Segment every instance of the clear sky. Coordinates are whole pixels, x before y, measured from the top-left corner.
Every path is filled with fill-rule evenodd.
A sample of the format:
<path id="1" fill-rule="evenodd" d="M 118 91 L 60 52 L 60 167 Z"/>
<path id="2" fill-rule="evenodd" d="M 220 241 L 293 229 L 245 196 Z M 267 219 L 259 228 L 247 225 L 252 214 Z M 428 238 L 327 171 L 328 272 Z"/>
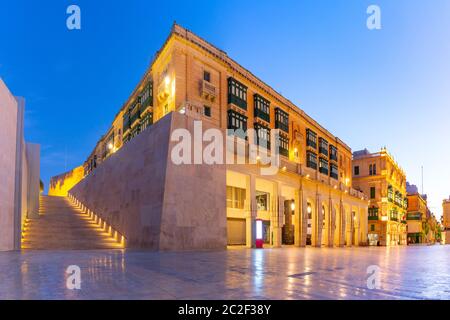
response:
<path id="1" fill-rule="evenodd" d="M 430 208 L 440 216 L 442 199 L 450 195 L 450 170 L 446 170 L 450 157 L 450 0 L 371 0 L 324 0 L 266 1 L 262 0 L 192 1 L 160 1 L 52 0 L 32 1 L 16 0 L 0 2 L 0 74 L 13 93 L 26 98 L 26 140 L 42 144 L 42 177 L 47 185 L 50 177 L 83 163 L 102 134 L 106 132 L 116 113 L 140 79 L 154 54 L 162 45 L 170 30 L 172 23 L 176 21 L 227 52 L 230 56 L 303 109 L 325 127 L 345 141 L 355 150 L 366 148 L 374 152 L 386 146 L 406 172 L 409 181 L 420 186 L 422 164 L 424 168 L 424 191 L 429 194 Z M 71 3 L 81 7 L 81 30 L 69 31 L 66 27 L 66 9 Z M 366 28 L 367 7 L 372 4 L 380 5 L 382 30 L 371 30 Z"/>

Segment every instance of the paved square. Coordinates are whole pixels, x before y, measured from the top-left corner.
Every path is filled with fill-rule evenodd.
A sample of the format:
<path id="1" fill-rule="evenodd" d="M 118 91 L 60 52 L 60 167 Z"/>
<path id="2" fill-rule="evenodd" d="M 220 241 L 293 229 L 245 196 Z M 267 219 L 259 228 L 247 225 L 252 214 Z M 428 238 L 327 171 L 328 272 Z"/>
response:
<path id="1" fill-rule="evenodd" d="M 290 248 L 257 250 L 235 249 L 218 252 L 191 252 L 169 253 L 121 250 L 77 251 L 33 251 L 0 253 L 0 299 L 450 299 L 450 246 L 434 246 L 378 248 Z M 77 264 L 81 269 L 81 290 L 67 290 L 66 285 L 66 267 Z M 381 290 L 371 290 L 367 288 L 367 268 L 372 264 L 380 267 Z"/>

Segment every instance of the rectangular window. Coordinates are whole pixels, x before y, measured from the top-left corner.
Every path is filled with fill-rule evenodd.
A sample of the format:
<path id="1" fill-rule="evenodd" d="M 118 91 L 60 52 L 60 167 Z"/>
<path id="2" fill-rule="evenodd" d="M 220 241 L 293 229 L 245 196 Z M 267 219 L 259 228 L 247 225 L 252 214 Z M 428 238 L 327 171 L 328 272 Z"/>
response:
<path id="1" fill-rule="evenodd" d="M 288 133 L 289 131 L 289 114 L 281 109 L 282 108 L 276 108 L 275 111 L 275 128 L 283 131 Z"/>
<path id="2" fill-rule="evenodd" d="M 371 224 L 370 227 L 372 232 L 375 231 L 375 225 Z"/>
<path id="3" fill-rule="evenodd" d="M 255 123 L 254 128 L 256 132 L 256 141 L 258 145 L 265 148 L 270 149 L 270 128 L 264 126 L 258 123 Z"/>
<path id="4" fill-rule="evenodd" d="M 328 162 L 326 159 L 320 158 L 319 161 L 319 172 L 323 174 L 328 175 L 329 171 Z"/>
<path id="5" fill-rule="evenodd" d="M 254 94 L 254 116 L 263 120 L 267 122 L 270 122 L 270 103 L 269 101 L 258 94 Z"/>
<path id="6" fill-rule="evenodd" d="M 368 209 L 368 219 L 371 220 L 378 220 L 378 210 L 380 209 L 373 207 Z"/>
<path id="7" fill-rule="evenodd" d="M 316 154 L 311 152 L 312 151 L 308 151 L 307 154 L 307 167 L 317 170 L 317 156 Z"/>
<path id="8" fill-rule="evenodd" d="M 370 195 L 371 199 L 375 199 L 376 193 L 376 189 L 375 187 L 371 187 L 370 190 Z"/>
<path id="9" fill-rule="evenodd" d="M 336 161 L 338 161 L 337 148 L 335 146 L 331 145 L 330 146 L 329 150 L 330 152 L 330 160 L 338 162 Z"/>
<path id="10" fill-rule="evenodd" d="M 204 108 L 204 115 L 208 117 L 211 117 L 211 107 L 205 105 Z"/>
<path id="11" fill-rule="evenodd" d="M 141 131 L 142 131 L 151 126 L 153 122 L 153 113 L 151 112 L 147 112 L 141 121 Z"/>
<path id="12" fill-rule="evenodd" d="M 371 163 L 369 166 L 369 174 L 370 176 L 373 175 L 373 168 Z"/>
<path id="13" fill-rule="evenodd" d="M 147 107 L 152 106 L 153 106 L 153 85 L 152 81 L 149 81 L 144 87 L 144 88 L 139 98 L 141 106 L 141 113 L 144 112 Z"/>
<path id="14" fill-rule="evenodd" d="M 228 78 L 228 104 L 232 103 L 244 110 L 247 110 L 247 87 L 242 84 L 233 78 L 229 77 L 231 78 Z"/>
<path id="15" fill-rule="evenodd" d="M 336 180 L 338 180 L 338 166 L 334 164 L 331 164 L 330 167 L 330 177 Z"/>
<path id="16" fill-rule="evenodd" d="M 360 174 L 360 170 L 359 166 L 355 166 L 354 169 L 354 175 L 357 176 Z"/>
<path id="17" fill-rule="evenodd" d="M 307 146 L 316 149 L 317 147 L 317 134 L 309 129 L 307 129 L 307 135 L 306 133 L 307 139 Z"/>
<path id="18" fill-rule="evenodd" d="M 393 197 L 394 195 L 393 191 L 393 187 L 392 186 L 388 186 L 388 199 L 391 203 L 392 202 L 394 201 Z"/>
<path id="19" fill-rule="evenodd" d="M 327 140 L 323 139 L 324 138 L 319 138 L 319 152 L 324 155 L 327 156 L 328 156 L 328 144 Z"/>
<path id="20" fill-rule="evenodd" d="M 246 190 L 242 188 L 227 186 L 227 208 L 242 209 L 244 209 L 244 205 L 246 197 Z"/>
<path id="21" fill-rule="evenodd" d="M 243 131 L 238 134 L 243 135 L 242 138 L 244 138 L 246 134 L 247 128 L 247 117 L 233 110 L 229 110 L 228 113 L 228 129 L 235 130 L 241 130 Z"/>
<path id="22" fill-rule="evenodd" d="M 289 138 L 286 136 L 280 135 L 279 138 L 279 151 L 280 155 L 282 155 L 286 157 L 289 157 Z"/>
<path id="23" fill-rule="evenodd" d="M 269 209 L 269 200 L 270 196 L 269 193 L 258 191 L 256 191 L 256 196 L 257 210 L 260 211 L 268 211 Z"/>
<path id="24" fill-rule="evenodd" d="M 205 81 L 210 82 L 211 82 L 211 76 L 210 72 L 206 71 L 204 71 L 204 75 L 203 77 Z"/>

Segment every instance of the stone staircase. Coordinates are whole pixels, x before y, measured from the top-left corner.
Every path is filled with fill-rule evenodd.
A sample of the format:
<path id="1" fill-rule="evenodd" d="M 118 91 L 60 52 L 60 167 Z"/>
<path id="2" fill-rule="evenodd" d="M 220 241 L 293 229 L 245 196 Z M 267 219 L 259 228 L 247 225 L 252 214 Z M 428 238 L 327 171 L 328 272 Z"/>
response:
<path id="1" fill-rule="evenodd" d="M 68 198 L 64 197 L 40 196 L 40 217 L 33 219 L 27 219 L 24 226 L 22 241 L 22 249 L 39 250 L 80 250 L 103 249 L 121 249 L 122 245 L 115 240 L 110 234 L 106 232 L 87 215 L 74 205 Z"/>

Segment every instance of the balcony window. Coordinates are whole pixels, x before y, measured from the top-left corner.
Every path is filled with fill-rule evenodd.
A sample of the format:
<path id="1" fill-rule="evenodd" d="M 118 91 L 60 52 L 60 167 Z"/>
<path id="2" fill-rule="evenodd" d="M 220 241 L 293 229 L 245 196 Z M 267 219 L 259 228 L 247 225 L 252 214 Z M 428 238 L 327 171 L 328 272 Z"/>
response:
<path id="1" fill-rule="evenodd" d="M 123 116 L 123 130 L 124 132 L 128 130 L 129 129 L 131 125 L 130 122 L 130 116 L 129 112 L 125 112 Z"/>
<path id="2" fill-rule="evenodd" d="M 309 129 L 307 129 L 307 135 L 306 133 L 307 141 L 307 146 L 316 149 L 317 147 L 317 134 Z"/>
<path id="3" fill-rule="evenodd" d="M 151 112 L 147 112 L 143 118 L 142 117 L 141 124 L 141 131 L 145 130 L 153 124 L 153 113 Z"/>
<path id="4" fill-rule="evenodd" d="M 283 131 L 288 133 L 289 131 L 289 114 L 281 109 L 280 108 L 276 108 L 275 111 L 275 128 Z"/>
<path id="5" fill-rule="evenodd" d="M 379 209 L 374 207 L 368 209 L 368 220 L 378 220 L 378 213 Z"/>
<path id="6" fill-rule="evenodd" d="M 319 138 L 319 151 L 322 155 L 327 156 L 328 156 L 328 144 L 327 140 L 323 139 L 324 138 Z"/>
<path id="7" fill-rule="evenodd" d="M 243 134 L 242 138 L 245 138 L 246 133 L 247 129 L 247 117 L 241 114 L 236 112 L 233 110 L 229 110 L 228 113 L 228 129 L 236 131 L 237 130 L 241 130 L 243 131 L 239 134 Z"/>
<path id="8" fill-rule="evenodd" d="M 314 153 L 310 151 L 308 151 L 307 154 L 307 167 L 310 168 L 317 170 L 317 155 Z"/>
<path id="9" fill-rule="evenodd" d="M 398 221 L 398 212 L 394 209 L 393 208 L 390 212 L 390 220 L 394 221 Z"/>
<path id="10" fill-rule="evenodd" d="M 270 103 L 268 100 L 257 94 L 255 94 L 254 97 L 254 116 L 263 120 L 267 122 L 270 122 Z"/>
<path id="11" fill-rule="evenodd" d="M 279 137 L 279 154 L 285 156 L 285 157 L 289 157 L 289 138 L 285 136 L 281 135 Z"/>
<path id="12" fill-rule="evenodd" d="M 336 180 L 338 180 L 338 166 L 334 164 L 331 164 L 330 167 L 330 177 Z"/>
<path id="13" fill-rule="evenodd" d="M 319 172 L 323 174 L 328 175 L 329 171 L 329 165 L 327 160 L 322 158 L 320 158 L 319 161 Z"/>
<path id="14" fill-rule="evenodd" d="M 149 106 L 153 106 L 153 84 L 150 80 L 144 87 L 144 88 L 139 98 L 141 106 L 141 112 L 142 112 Z"/>
<path id="15" fill-rule="evenodd" d="M 388 186 L 388 201 L 392 202 L 394 201 L 393 194 L 393 188 L 392 186 Z"/>
<path id="16" fill-rule="evenodd" d="M 357 176 L 360 174 L 360 167 L 359 166 L 355 166 L 354 169 L 354 175 Z"/>
<path id="17" fill-rule="evenodd" d="M 329 150 L 330 152 L 330 160 L 338 162 L 336 161 L 338 161 L 337 148 L 335 146 L 331 145 L 330 146 Z"/>
<path id="18" fill-rule="evenodd" d="M 247 110 L 247 87 L 242 84 L 233 78 L 228 78 L 228 104 L 232 103 L 244 110 Z"/>
<path id="19" fill-rule="evenodd" d="M 369 167 L 369 175 L 376 175 L 377 173 L 376 164 L 370 164 Z"/>
<path id="20" fill-rule="evenodd" d="M 257 123 L 255 123 L 254 127 L 256 134 L 256 141 L 258 145 L 265 148 L 270 149 L 270 128 L 269 128 Z"/>
<path id="21" fill-rule="evenodd" d="M 374 187 L 370 187 L 370 197 L 371 199 L 375 199 L 376 195 L 376 188 Z"/>

